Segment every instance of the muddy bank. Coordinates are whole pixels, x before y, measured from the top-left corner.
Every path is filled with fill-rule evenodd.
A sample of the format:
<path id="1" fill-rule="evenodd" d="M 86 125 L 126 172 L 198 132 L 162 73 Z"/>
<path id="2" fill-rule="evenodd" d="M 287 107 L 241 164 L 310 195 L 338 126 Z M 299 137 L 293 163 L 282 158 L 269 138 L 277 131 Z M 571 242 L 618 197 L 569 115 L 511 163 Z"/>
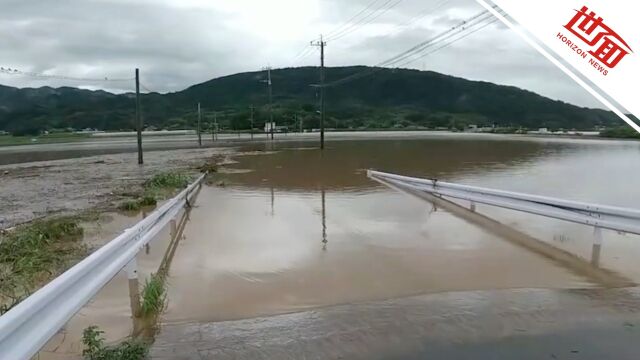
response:
<path id="1" fill-rule="evenodd" d="M 226 148 L 198 149 L 145 152 L 145 163 L 142 167 L 137 164 L 137 157 L 136 153 L 104 155 L 81 158 L 0 166 L 0 182 L 2 189 L 0 193 L 0 230 L 44 216 L 55 214 L 68 214 L 90 209 L 104 210 L 114 206 L 116 202 L 124 198 L 122 195 L 136 188 L 146 179 L 159 172 L 174 170 L 185 170 L 197 172 L 196 168 L 213 156 L 233 154 L 233 149 Z"/>

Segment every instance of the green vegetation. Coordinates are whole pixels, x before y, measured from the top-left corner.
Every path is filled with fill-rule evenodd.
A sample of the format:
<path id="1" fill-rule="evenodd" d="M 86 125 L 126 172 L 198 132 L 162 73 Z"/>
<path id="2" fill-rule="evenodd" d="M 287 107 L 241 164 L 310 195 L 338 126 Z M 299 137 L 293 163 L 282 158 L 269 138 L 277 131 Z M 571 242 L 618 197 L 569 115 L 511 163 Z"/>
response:
<path id="1" fill-rule="evenodd" d="M 135 200 L 131 200 L 123 202 L 119 205 L 118 206 L 118 210 L 125 211 L 137 211 L 141 209 L 141 205 L 139 201 Z"/>
<path id="2" fill-rule="evenodd" d="M 149 207 L 157 205 L 157 200 L 154 196 L 149 194 L 145 194 L 138 202 L 142 207 Z"/>
<path id="3" fill-rule="evenodd" d="M 601 126 L 610 126 L 619 120 L 609 111 L 583 108 L 547 98 L 519 88 L 463 79 L 432 72 L 403 69 L 386 69 L 352 66 L 326 68 L 326 77 L 329 82 L 365 71 L 376 71 L 375 76 L 365 76 L 339 86 L 331 87 L 326 96 L 326 127 L 337 129 L 461 129 L 468 125 L 537 129 L 541 127 L 586 130 Z M 72 128 L 94 128 L 102 130 L 133 130 L 134 102 L 130 94 L 115 95 L 102 91 L 93 91 L 69 88 L 18 89 L 0 86 L 0 129 L 15 133 L 36 134 L 44 130 Z M 143 95 L 145 125 L 160 129 L 195 129 L 197 122 L 196 102 L 201 102 L 203 109 L 203 130 L 208 131 L 213 121 L 215 111 L 220 129 L 224 131 L 241 131 L 250 129 L 250 105 L 255 105 L 254 128 L 261 129 L 269 117 L 264 83 L 259 81 L 265 77 L 265 72 L 248 72 L 222 77 L 198 84 L 176 93 Z M 302 119 L 302 127 L 307 130 L 319 127 L 317 90 L 308 84 L 317 83 L 319 74 L 316 67 L 275 69 L 272 73 L 274 88 L 274 118 L 277 123 L 298 131 Z"/>
<path id="4" fill-rule="evenodd" d="M 601 137 L 612 138 L 637 139 L 640 139 L 640 134 L 632 128 L 628 126 L 622 126 L 624 127 L 611 128 L 601 131 L 600 134 Z"/>
<path id="5" fill-rule="evenodd" d="M 83 231 L 76 218 L 65 217 L 47 220 L 39 220 L 19 227 L 7 234 L 0 236 L 0 313 L 6 312 L 28 294 L 64 271 L 78 259 L 86 255 L 87 249 L 81 242 Z"/>
<path id="6" fill-rule="evenodd" d="M 144 342 L 137 340 L 128 340 L 114 346 L 105 346 L 105 340 L 103 336 L 104 332 L 100 330 L 97 326 L 91 326 L 83 330 L 83 340 L 84 348 L 82 354 L 86 360 L 141 360 L 147 358 L 148 350 L 148 346 Z"/>
<path id="7" fill-rule="evenodd" d="M 181 189 L 187 187 L 191 180 L 189 175 L 177 172 L 166 172 L 157 174 L 144 183 L 142 194 L 138 193 L 124 192 L 119 195 L 134 198 L 121 203 L 117 206 L 118 210 L 125 211 L 138 211 L 145 207 L 151 207 L 157 205 L 158 199 L 167 197 L 174 193 L 176 189 Z"/>
<path id="8" fill-rule="evenodd" d="M 166 297 L 166 291 L 164 278 L 158 274 L 151 274 L 150 279 L 146 280 L 145 284 L 142 291 L 141 315 L 143 317 L 151 317 L 156 316 L 161 313 L 164 309 Z"/>
<path id="9" fill-rule="evenodd" d="M 40 144 L 63 143 L 85 140 L 90 136 L 87 134 L 63 133 L 54 133 L 56 134 L 51 134 L 35 136 L 22 136 L 0 135 L 0 146 L 22 145 L 31 144 Z"/>
<path id="10" fill-rule="evenodd" d="M 181 173 L 175 172 L 167 172 L 163 173 L 157 174 L 147 181 L 144 186 L 145 190 L 164 189 L 175 189 L 184 188 L 188 186 L 191 180 L 189 176 Z"/>
<path id="11" fill-rule="evenodd" d="M 125 211 L 138 211 L 144 207 L 149 207 L 157 205 L 157 201 L 154 195 L 149 194 L 145 194 L 144 196 L 138 199 L 134 200 L 129 200 L 122 203 L 118 206 L 118 210 Z"/>

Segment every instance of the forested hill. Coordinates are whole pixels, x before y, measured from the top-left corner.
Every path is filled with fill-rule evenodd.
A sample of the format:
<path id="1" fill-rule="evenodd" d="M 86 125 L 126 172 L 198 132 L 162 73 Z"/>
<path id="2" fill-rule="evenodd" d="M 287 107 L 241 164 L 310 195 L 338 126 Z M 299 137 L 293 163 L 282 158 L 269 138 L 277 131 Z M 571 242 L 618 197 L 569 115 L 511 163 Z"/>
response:
<path id="1" fill-rule="evenodd" d="M 385 69 L 356 66 L 326 68 L 327 83 L 366 71 L 372 74 L 326 89 L 326 110 L 329 126 L 341 128 L 426 127 L 461 127 L 468 124 L 534 128 L 592 129 L 596 126 L 619 124 L 618 119 L 611 113 L 603 110 L 583 108 L 550 99 L 522 89 L 485 82 L 472 81 L 432 72 L 403 69 Z M 16 133 L 59 128 L 115 130 L 132 130 L 135 105 L 133 94 L 114 95 L 103 91 L 90 91 L 67 87 L 57 88 L 20 89 L 0 86 L 0 129 Z M 245 129 L 249 127 L 249 106 L 255 106 L 255 127 L 260 127 L 267 117 L 267 90 L 264 71 L 237 74 L 218 78 L 193 86 L 179 92 L 164 94 L 151 93 L 141 96 L 145 126 L 174 129 L 194 126 L 196 118 L 196 104 L 201 101 L 205 117 L 205 127 L 212 121 L 214 110 L 222 127 L 232 129 Z M 274 117 L 278 124 L 293 124 L 295 116 L 303 119 L 304 127 L 317 127 L 318 94 L 316 88 L 310 85 L 318 83 L 319 71 L 315 66 L 272 70 Z"/>

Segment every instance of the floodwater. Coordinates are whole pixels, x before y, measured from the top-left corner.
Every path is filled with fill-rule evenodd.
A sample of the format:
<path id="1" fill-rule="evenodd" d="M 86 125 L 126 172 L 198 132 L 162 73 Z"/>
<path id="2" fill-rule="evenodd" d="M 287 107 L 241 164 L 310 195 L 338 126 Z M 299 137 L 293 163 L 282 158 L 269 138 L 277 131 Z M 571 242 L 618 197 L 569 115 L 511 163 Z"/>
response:
<path id="1" fill-rule="evenodd" d="M 293 137 L 281 142 L 258 141 L 237 145 L 236 163 L 227 165 L 201 190 L 170 269 L 167 309 L 161 320 L 166 327 L 275 315 L 331 306 L 385 300 L 384 308 L 403 305 L 399 298 L 415 295 L 467 291 L 490 291 L 527 288 L 560 289 L 592 288 L 602 285 L 568 267 L 523 249 L 512 241 L 431 203 L 385 187 L 365 177 L 368 168 L 414 176 L 620 206 L 636 207 L 640 194 L 632 181 L 640 172 L 640 143 L 621 141 L 549 139 L 508 136 L 398 133 L 394 134 L 335 135 L 322 153 L 314 141 Z M 110 343 L 130 335 L 132 327 L 126 277 L 123 273 L 111 281 L 48 345 L 42 359 L 74 358 L 81 352 L 80 332 L 93 323 L 105 330 Z M 592 228 L 479 205 L 477 211 L 549 244 L 589 259 Z M 638 237 L 605 231 L 600 265 L 640 283 Z M 166 231 L 152 245 L 150 252 L 138 255 L 141 279 L 156 270 L 168 243 Z M 91 242 L 107 241 L 138 219 L 114 216 L 114 221 L 92 235 Z"/>
<path id="2" fill-rule="evenodd" d="M 629 179 L 640 172 L 640 144 L 630 142 L 542 139 L 512 137 L 434 135 L 418 138 L 365 139 L 328 142 L 326 151 L 320 152 L 311 141 L 255 144 L 242 149 L 256 151 L 250 156 L 239 156 L 231 171 L 225 171 L 223 186 L 204 188 L 172 267 L 169 289 L 169 304 L 164 319 L 165 323 L 229 320 L 291 312 L 330 305 L 395 298 L 411 295 L 452 291 L 518 288 L 583 288 L 595 286 L 592 280 L 579 275 L 570 267 L 560 265 L 516 245 L 510 239 L 497 236 L 488 229 L 470 223 L 425 201 L 391 190 L 368 179 L 364 171 L 369 168 L 403 174 L 620 206 L 634 206 L 640 192 Z M 481 206 L 478 210 L 538 239 L 587 258 L 591 247 L 590 229 L 525 214 L 517 214 Z M 639 281 L 640 275 L 635 260 L 640 253 L 637 237 L 606 232 L 601 264 Z M 277 152 L 260 155 L 265 150 Z"/>

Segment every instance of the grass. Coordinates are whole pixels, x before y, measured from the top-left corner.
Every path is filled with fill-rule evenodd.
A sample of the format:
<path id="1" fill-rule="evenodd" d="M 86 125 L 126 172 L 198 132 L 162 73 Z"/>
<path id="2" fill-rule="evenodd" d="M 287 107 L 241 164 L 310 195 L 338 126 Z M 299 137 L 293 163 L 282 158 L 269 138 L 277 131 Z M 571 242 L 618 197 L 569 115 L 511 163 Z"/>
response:
<path id="1" fill-rule="evenodd" d="M 158 274 L 151 274 L 150 279 L 146 280 L 145 284 L 142 291 L 141 312 L 141 317 L 151 317 L 160 314 L 164 309 L 166 297 L 166 292 L 165 283 L 163 277 Z"/>
<path id="2" fill-rule="evenodd" d="M 191 180 L 189 176 L 181 173 L 175 172 L 164 172 L 166 173 L 161 173 L 154 176 L 144 184 L 145 190 L 162 189 L 175 189 L 184 188 L 188 186 Z"/>
<path id="3" fill-rule="evenodd" d="M 181 189 L 187 187 L 191 180 L 191 177 L 185 174 L 174 172 L 166 172 L 155 175 L 144 183 L 142 195 L 134 193 L 123 193 L 122 196 L 128 196 L 135 197 L 135 199 L 131 199 L 121 203 L 117 206 L 118 210 L 125 211 L 138 211 L 144 207 L 156 206 L 158 199 L 167 197 L 174 193 L 176 189 Z"/>
<path id="4" fill-rule="evenodd" d="M 97 326 L 91 326 L 84 329 L 82 339 L 84 347 L 82 354 L 86 360 L 139 360 L 146 359 L 149 349 L 147 344 L 141 341 L 131 339 L 114 346 L 105 346 L 104 342 L 105 340 L 103 336 L 104 332 L 100 330 Z"/>
<path id="5" fill-rule="evenodd" d="M 67 269 L 73 263 L 87 254 L 87 247 L 81 242 L 83 231 L 76 218 L 66 217 L 54 219 L 36 221 L 19 227 L 8 234 L 0 236 L 0 314 L 7 311 L 25 297 L 39 287 Z"/>
<path id="6" fill-rule="evenodd" d="M 141 209 L 141 206 L 138 200 L 129 200 L 118 205 L 118 210 L 125 211 L 137 211 Z"/>
<path id="7" fill-rule="evenodd" d="M 63 143 L 79 141 L 90 138 L 90 134 L 64 133 L 56 133 L 52 134 L 35 136 L 22 136 L 0 135 L 0 146 L 8 146 L 32 144 L 40 144 Z"/>

